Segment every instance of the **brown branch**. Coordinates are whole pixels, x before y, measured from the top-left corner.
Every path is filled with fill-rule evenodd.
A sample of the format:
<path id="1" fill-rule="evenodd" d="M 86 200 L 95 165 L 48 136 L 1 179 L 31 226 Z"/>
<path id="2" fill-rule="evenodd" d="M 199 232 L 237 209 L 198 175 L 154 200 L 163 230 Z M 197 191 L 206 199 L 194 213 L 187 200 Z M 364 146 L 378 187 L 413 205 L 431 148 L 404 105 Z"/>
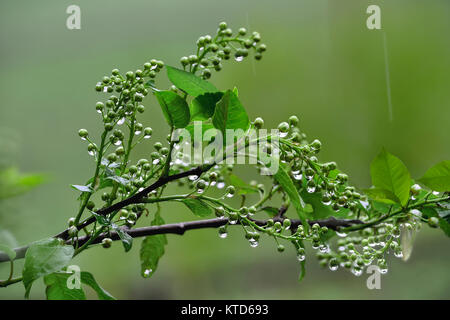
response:
<path id="1" fill-rule="evenodd" d="M 168 224 L 157 226 L 153 226 L 131 229 L 124 229 L 131 237 L 135 238 L 160 234 L 174 234 L 183 235 L 186 231 L 191 230 L 209 228 L 217 228 L 228 223 L 228 218 L 213 218 L 215 219 L 210 219 Z M 331 229 L 335 230 L 340 227 L 346 227 L 357 224 L 362 224 L 363 222 L 359 220 L 335 219 L 334 216 L 326 219 L 309 221 L 310 226 L 316 223 L 321 226 L 325 226 Z M 105 237 L 109 237 L 113 240 L 120 240 L 118 234 L 114 231 L 102 234 L 95 239 L 91 244 L 99 244 Z M 16 259 L 24 258 L 28 245 L 20 248 L 16 248 Z M 90 238 L 89 236 L 78 237 L 78 245 L 80 246 L 87 242 Z M 9 257 L 5 253 L 0 253 L 0 263 L 3 262 L 9 261 Z M 293 229 L 297 227 L 301 224 L 300 220 L 296 219 L 291 221 L 291 228 Z M 252 220 L 257 224 L 261 226 L 265 226 L 268 220 Z M 275 218 L 272 220 L 282 222 L 284 218 Z M 70 245 L 70 240 L 66 242 Z"/>
<path id="2" fill-rule="evenodd" d="M 100 209 L 96 213 L 103 216 L 121 209 L 131 204 L 140 203 L 142 199 L 148 195 L 152 191 L 172 181 L 187 177 L 191 175 L 195 175 L 199 176 L 203 173 L 209 170 L 213 165 L 206 165 L 202 166 L 199 166 L 193 169 L 169 176 L 164 176 L 160 178 L 154 183 L 141 191 L 130 197 L 114 204 L 108 207 Z M 80 230 L 88 226 L 96 221 L 95 217 L 90 217 L 77 226 L 78 230 Z M 56 238 L 68 239 L 68 228 L 54 236 Z"/>

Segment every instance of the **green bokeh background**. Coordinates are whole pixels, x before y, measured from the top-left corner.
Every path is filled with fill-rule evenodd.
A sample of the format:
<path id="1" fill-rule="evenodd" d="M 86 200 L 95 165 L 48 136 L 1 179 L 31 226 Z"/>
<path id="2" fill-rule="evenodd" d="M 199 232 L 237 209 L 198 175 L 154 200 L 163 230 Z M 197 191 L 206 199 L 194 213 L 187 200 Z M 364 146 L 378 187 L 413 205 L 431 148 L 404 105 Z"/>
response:
<path id="1" fill-rule="evenodd" d="M 100 123 L 94 107 L 96 101 L 105 98 L 94 91 L 95 83 L 115 67 L 125 71 L 139 68 L 151 58 L 163 59 L 167 64 L 176 65 L 180 56 L 191 54 L 198 36 L 215 32 L 218 22 L 226 20 L 233 29 L 243 26 L 260 32 L 269 49 L 261 62 L 226 63 L 223 71 L 211 79 L 216 86 L 224 89 L 236 86 L 251 118 L 262 115 L 268 127 L 274 127 L 294 113 L 301 118 L 301 128 L 311 137 L 318 137 L 323 143 L 322 161 L 336 160 L 341 169 L 350 175 L 352 183 L 362 189 L 370 186 L 369 163 L 383 146 L 402 159 L 417 179 L 432 165 L 450 157 L 450 80 L 450 2 L 446 0 L 425 0 L 367 1 L 363 0 L 191 1 L 46 0 L 30 1 L 8 0 L 0 3 L 0 97 L 0 134 L 2 161 L 18 166 L 23 172 L 41 172 L 50 176 L 47 183 L 25 195 L 2 203 L 0 209 L 0 227 L 10 229 L 21 245 L 57 233 L 77 210 L 77 193 L 68 186 L 85 182 L 93 172 L 94 164 L 76 133 L 79 128 L 87 128 L 93 136 L 99 134 Z M 140 240 L 136 241 L 131 253 L 125 254 L 119 242 L 108 251 L 98 248 L 90 249 L 74 261 L 84 270 L 92 272 L 103 287 L 118 298 L 131 299 L 340 299 L 354 298 L 359 299 L 446 299 L 450 298 L 450 243 L 441 231 L 425 227 L 417 236 L 413 256 L 405 263 L 391 257 L 389 274 L 382 277 L 382 290 L 368 290 L 366 284 L 367 274 L 358 278 L 343 270 L 332 272 L 320 268 L 313 256 L 307 262 L 307 277 L 301 284 L 297 282 L 299 266 L 291 249 L 279 255 L 273 242 L 264 238 L 257 249 L 250 248 L 237 227 L 225 241 L 212 229 L 187 233 L 183 236 L 169 235 L 169 242 L 156 274 L 150 279 L 141 279 L 138 255 Z M 142 122 L 153 127 L 156 140 L 165 136 L 168 129 L 159 108 L 152 97 L 147 97 Z M 382 11 L 382 30 L 367 30 L 366 25 L 368 4 L 379 4 Z M 194 219 L 183 206 L 164 205 L 163 215 L 167 222 Z M 65 9 L 72 4 L 81 6 L 81 30 L 67 30 Z M 383 32 L 386 38 L 391 87 L 393 120 L 389 119 Z M 0 298 L 23 298 L 23 286 L 19 284 L 0 290 Z M 40 279 L 33 287 L 31 298 L 44 298 L 44 288 Z M 151 147 L 141 148 L 135 159 L 150 155 Z M 7 277 L 7 265 L 0 267 L 0 277 Z"/>

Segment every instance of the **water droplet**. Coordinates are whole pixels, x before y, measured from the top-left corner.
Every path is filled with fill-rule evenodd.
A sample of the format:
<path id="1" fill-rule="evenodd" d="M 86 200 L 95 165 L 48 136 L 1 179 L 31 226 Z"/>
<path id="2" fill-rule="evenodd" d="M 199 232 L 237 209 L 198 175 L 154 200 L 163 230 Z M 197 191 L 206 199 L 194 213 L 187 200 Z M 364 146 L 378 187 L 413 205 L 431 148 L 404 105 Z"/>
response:
<path id="1" fill-rule="evenodd" d="M 102 114 L 102 110 L 97 110 L 97 113 Z"/>
<path id="2" fill-rule="evenodd" d="M 346 237 L 347 235 L 347 233 L 336 231 L 336 234 L 340 237 Z"/>
<path id="3" fill-rule="evenodd" d="M 403 252 L 400 250 L 395 250 L 394 252 L 394 256 L 398 258 L 403 258 Z"/>
<path id="4" fill-rule="evenodd" d="M 136 130 L 135 133 L 135 135 L 139 135 L 143 132 L 140 130 Z"/>
<path id="5" fill-rule="evenodd" d="M 352 268 L 351 271 L 355 276 L 361 276 L 362 273 L 362 269 L 359 267 L 356 266 Z"/>
<path id="6" fill-rule="evenodd" d="M 225 231 L 226 232 L 220 231 L 219 232 L 219 237 L 223 239 L 227 237 L 228 235 L 229 234 Z"/>
<path id="7" fill-rule="evenodd" d="M 259 243 L 259 242 L 253 239 L 250 239 L 249 242 L 251 247 L 254 248 L 258 247 Z"/>
<path id="8" fill-rule="evenodd" d="M 95 151 L 93 150 L 89 151 L 88 150 L 88 154 L 91 156 L 94 156 L 95 155 Z"/>
<path id="9" fill-rule="evenodd" d="M 329 269 L 332 271 L 336 271 L 338 269 L 339 265 L 336 259 L 331 259 L 329 263 Z"/>
<path id="10" fill-rule="evenodd" d="M 153 269 L 146 269 L 144 272 L 144 277 L 148 278 L 149 277 L 151 276 L 152 270 Z"/>
<path id="11" fill-rule="evenodd" d="M 121 118 L 120 120 L 118 120 L 117 124 L 120 125 L 122 125 L 125 121 L 125 117 Z"/>
<path id="12" fill-rule="evenodd" d="M 223 189 L 225 187 L 225 183 L 224 182 L 221 182 L 217 183 L 217 188 L 219 189 Z"/>
<path id="13" fill-rule="evenodd" d="M 197 193 L 201 194 L 204 193 L 205 190 L 203 189 L 199 189 L 198 188 Z"/>
<path id="14" fill-rule="evenodd" d="M 294 174 L 293 176 L 295 180 L 302 180 L 302 174 Z"/>
<path id="15" fill-rule="evenodd" d="M 231 198 L 235 195 L 232 193 L 228 193 L 227 192 L 226 197 Z"/>
<path id="16" fill-rule="evenodd" d="M 155 159 L 151 162 L 155 165 L 156 165 L 160 163 L 160 159 Z"/>
<path id="17" fill-rule="evenodd" d="M 113 144 L 116 146 L 120 146 L 122 143 L 122 141 L 120 140 L 116 140 Z"/>
<path id="18" fill-rule="evenodd" d="M 151 138 L 151 135 L 144 135 L 144 139 L 148 139 Z"/>
<path id="19" fill-rule="evenodd" d="M 320 245 L 319 247 L 319 251 L 323 253 L 327 253 L 330 252 L 330 249 L 328 245 Z"/>
<path id="20" fill-rule="evenodd" d="M 239 62 L 243 61 L 244 57 L 242 56 L 236 56 L 235 59 L 235 61 Z"/>
<path id="21" fill-rule="evenodd" d="M 306 256 L 305 254 L 299 253 L 297 255 L 297 260 L 301 262 L 305 260 Z"/>

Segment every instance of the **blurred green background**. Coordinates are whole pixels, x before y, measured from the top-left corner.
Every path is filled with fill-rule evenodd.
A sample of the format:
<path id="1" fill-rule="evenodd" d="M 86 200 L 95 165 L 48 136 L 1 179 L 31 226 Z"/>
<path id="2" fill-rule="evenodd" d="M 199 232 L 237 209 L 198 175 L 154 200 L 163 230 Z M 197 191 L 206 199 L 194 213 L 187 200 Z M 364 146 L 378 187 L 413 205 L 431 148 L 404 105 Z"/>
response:
<path id="1" fill-rule="evenodd" d="M 236 86 L 251 118 L 262 116 L 270 128 L 294 114 L 300 116 L 302 129 L 311 137 L 318 137 L 323 143 L 322 161 L 336 160 L 341 169 L 349 174 L 354 185 L 364 189 L 370 185 L 369 163 L 383 146 L 402 159 L 417 179 L 432 165 L 450 157 L 450 37 L 450 1 L 424 0 L 368 1 L 363 0 L 191 1 L 46 0 L 30 1 L 9 0 L 0 2 L 0 97 L 0 136 L 2 161 L 18 166 L 23 172 L 42 172 L 49 176 L 49 182 L 26 195 L 3 202 L 0 208 L 0 227 L 12 231 L 21 245 L 57 233 L 77 210 L 76 193 L 69 184 L 83 184 L 91 175 L 94 165 L 77 133 L 78 128 L 87 128 L 93 136 L 99 134 L 100 124 L 94 102 L 107 97 L 94 92 L 95 83 L 116 67 L 123 71 L 134 70 L 152 58 L 161 59 L 171 65 L 177 65 L 179 57 L 193 53 L 198 36 L 215 32 L 219 22 L 225 20 L 235 30 L 242 26 L 259 31 L 269 49 L 261 62 L 226 63 L 222 72 L 212 78 L 217 87 L 224 89 Z M 140 240 L 136 241 L 131 253 L 126 255 L 118 242 L 108 252 L 100 248 L 90 249 L 74 261 L 84 270 L 92 272 L 102 286 L 118 298 L 151 299 L 340 299 L 354 298 L 361 299 L 446 299 L 450 298 L 450 242 L 441 231 L 424 227 L 417 237 L 413 256 L 405 263 L 391 257 L 389 273 L 382 277 L 382 290 L 367 290 L 366 285 L 367 274 L 358 278 L 343 269 L 335 272 L 320 268 L 312 255 L 308 261 L 306 278 L 301 284 L 297 282 L 299 267 L 292 249 L 279 255 L 273 242 L 265 239 L 257 249 L 250 248 L 239 229 L 233 230 L 227 239 L 220 239 L 214 229 L 169 236 L 169 242 L 156 274 L 150 279 L 141 279 L 138 256 Z M 148 97 L 142 123 L 151 126 L 160 138 L 167 134 L 166 124 L 152 97 Z M 370 3 L 381 5 L 382 30 L 368 30 L 366 9 Z M 65 9 L 72 4 L 81 6 L 81 30 L 67 30 Z M 163 215 L 167 222 L 193 219 L 183 206 L 164 205 Z M 386 36 L 392 98 L 393 121 L 389 119 L 383 32 Z M 22 298 L 24 291 L 21 284 L 0 290 L 0 298 Z M 31 298 L 44 298 L 43 284 L 40 279 L 33 287 Z M 141 148 L 135 159 L 148 156 L 150 149 Z M 7 277 L 7 266 L 1 265 L 0 277 Z"/>

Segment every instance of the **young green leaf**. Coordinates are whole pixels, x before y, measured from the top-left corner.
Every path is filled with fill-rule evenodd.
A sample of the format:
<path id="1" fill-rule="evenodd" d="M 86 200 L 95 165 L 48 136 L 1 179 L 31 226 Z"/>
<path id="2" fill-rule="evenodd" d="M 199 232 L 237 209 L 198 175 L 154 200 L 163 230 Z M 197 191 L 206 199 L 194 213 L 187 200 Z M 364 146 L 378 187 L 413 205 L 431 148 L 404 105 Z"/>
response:
<path id="1" fill-rule="evenodd" d="M 56 272 L 48 275 L 44 277 L 44 282 L 47 287 L 46 290 L 46 295 L 48 300 L 85 300 L 86 298 L 85 294 L 80 284 L 79 288 L 69 288 L 68 285 L 69 278 L 77 275 L 69 272 Z M 99 286 L 92 274 L 88 272 L 80 272 L 79 274 L 80 280 L 79 278 L 80 283 L 90 286 L 96 293 L 100 300 L 115 300 L 115 298 L 105 290 Z"/>
<path id="2" fill-rule="evenodd" d="M 172 127 L 179 128 L 183 128 L 187 126 L 190 121 L 190 113 L 189 108 L 185 100 L 181 97 L 175 93 L 171 91 L 160 91 L 154 93 L 160 105 L 167 122 Z"/>
<path id="3" fill-rule="evenodd" d="M 140 252 L 141 268 L 141 274 L 144 278 L 148 278 L 152 276 L 155 272 L 157 268 L 159 260 L 165 253 L 164 247 L 167 243 L 166 235 L 160 234 L 162 235 L 156 235 L 148 236 L 144 239 L 142 243 Z M 152 221 L 151 225 L 160 225 L 164 224 L 164 220 L 161 217 L 158 210 L 153 221 Z"/>
<path id="4" fill-rule="evenodd" d="M 213 125 L 225 135 L 225 129 L 238 129 L 247 130 L 250 124 L 248 116 L 244 108 L 234 92 L 227 90 L 219 102 L 217 102 L 214 114 L 212 118 Z"/>
<path id="5" fill-rule="evenodd" d="M 294 206 L 299 217 L 302 223 L 306 230 L 310 229 L 309 228 L 306 215 L 304 211 L 305 205 L 304 201 L 300 196 L 297 190 L 284 165 L 281 162 L 279 168 L 277 172 L 274 176 L 275 179 L 283 189 L 286 193 Z"/>
<path id="6" fill-rule="evenodd" d="M 102 226 L 111 226 L 111 222 L 106 216 L 102 215 L 100 215 L 92 211 L 91 210 L 92 216 L 93 214 L 98 223 Z"/>
<path id="7" fill-rule="evenodd" d="M 115 298 L 109 293 L 100 286 L 96 281 L 94 277 L 91 273 L 87 272 L 81 272 L 81 282 L 86 285 L 90 286 L 97 294 L 98 298 L 101 300 L 115 300 Z"/>
<path id="8" fill-rule="evenodd" d="M 42 175 L 34 174 L 24 175 L 20 173 L 15 167 L 9 167 L 11 168 L 0 169 L 0 199 L 8 198 L 22 194 L 37 186 L 45 181 L 45 177 Z"/>
<path id="9" fill-rule="evenodd" d="M 192 100 L 190 107 L 191 121 L 200 120 L 206 120 L 212 117 L 214 113 L 217 102 L 222 98 L 223 94 L 222 92 L 215 92 L 211 93 L 206 93 L 199 96 Z"/>
<path id="10" fill-rule="evenodd" d="M 44 278 L 44 283 L 46 286 L 46 294 L 47 300 L 86 300 L 85 294 L 82 288 L 68 288 L 67 282 L 73 275 L 72 273 L 60 272 L 48 274 Z"/>
<path id="11" fill-rule="evenodd" d="M 256 193 L 258 192 L 258 188 L 247 183 L 241 179 L 241 178 L 234 174 L 229 174 L 231 175 L 226 176 L 226 181 L 227 179 L 228 184 L 235 186 L 238 191 L 238 194 L 243 195 L 252 193 Z"/>
<path id="12" fill-rule="evenodd" d="M 62 245 L 59 239 L 51 238 L 32 243 L 26 252 L 25 257 L 24 269 L 22 273 L 24 286 L 26 290 L 25 297 L 28 298 L 33 282 L 37 279 L 41 277 L 60 270 L 65 267 L 72 258 L 75 249 L 72 246 Z"/>
<path id="13" fill-rule="evenodd" d="M 127 252 L 132 249 L 133 239 L 123 228 L 113 225 L 113 229 L 116 231 L 120 238 L 122 242 L 122 243 L 126 253 Z"/>
<path id="14" fill-rule="evenodd" d="M 371 163 L 371 170 L 372 184 L 377 188 L 386 190 L 392 192 L 399 200 L 401 205 L 406 205 L 409 198 L 411 179 L 410 175 L 406 167 L 400 159 L 389 153 L 383 148 L 382 150 Z"/>
<path id="15" fill-rule="evenodd" d="M 189 72 L 184 71 L 170 66 L 166 66 L 168 78 L 177 88 L 182 90 L 191 96 L 196 97 L 202 94 L 209 92 L 217 92 L 218 90 L 209 82 L 200 78 Z"/>
<path id="16" fill-rule="evenodd" d="M 261 210 L 267 213 L 270 217 L 274 217 L 278 214 L 279 210 L 278 208 L 267 206 L 268 207 L 263 207 Z"/>
<path id="17" fill-rule="evenodd" d="M 89 186 L 77 185 L 72 185 L 71 187 L 81 192 L 92 192 L 92 190 Z"/>
<path id="18" fill-rule="evenodd" d="M 364 192 L 373 200 L 390 204 L 400 203 L 400 201 L 398 197 L 392 192 L 388 190 L 379 188 L 371 188 L 369 189 L 365 189 Z"/>
<path id="19" fill-rule="evenodd" d="M 347 217 L 348 209 L 342 208 L 337 212 L 332 209 L 331 206 L 323 204 L 322 199 L 322 195 L 317 193 L 310 193 L 303 189 L 299 192 L 300 196 L 306 204 L 304 211 L 308 219 L 316 220 L 317 219 L 325 219 L 329 217 L 333 216 L 337 218 L 340 217 L 344 218 Z"/>
<path id="20" fill-rule="evenodd" d="M 446 160 L 448 161 L 443 161 L 430 168 L 420 180 L 418 181 L 422 183 L 426 186 L 433 190 L 441 192 L 450 191 L 450 160 Z"/>
<path id="21" fill-rule="evenodd" d="M 187 198 L 189 199 L 185 199 L 181 200 L 195 215 L 201 217 L 205 217 L 211 215 L 213 212 L 211 208 L 201 200 L 197 199 Z"/>

